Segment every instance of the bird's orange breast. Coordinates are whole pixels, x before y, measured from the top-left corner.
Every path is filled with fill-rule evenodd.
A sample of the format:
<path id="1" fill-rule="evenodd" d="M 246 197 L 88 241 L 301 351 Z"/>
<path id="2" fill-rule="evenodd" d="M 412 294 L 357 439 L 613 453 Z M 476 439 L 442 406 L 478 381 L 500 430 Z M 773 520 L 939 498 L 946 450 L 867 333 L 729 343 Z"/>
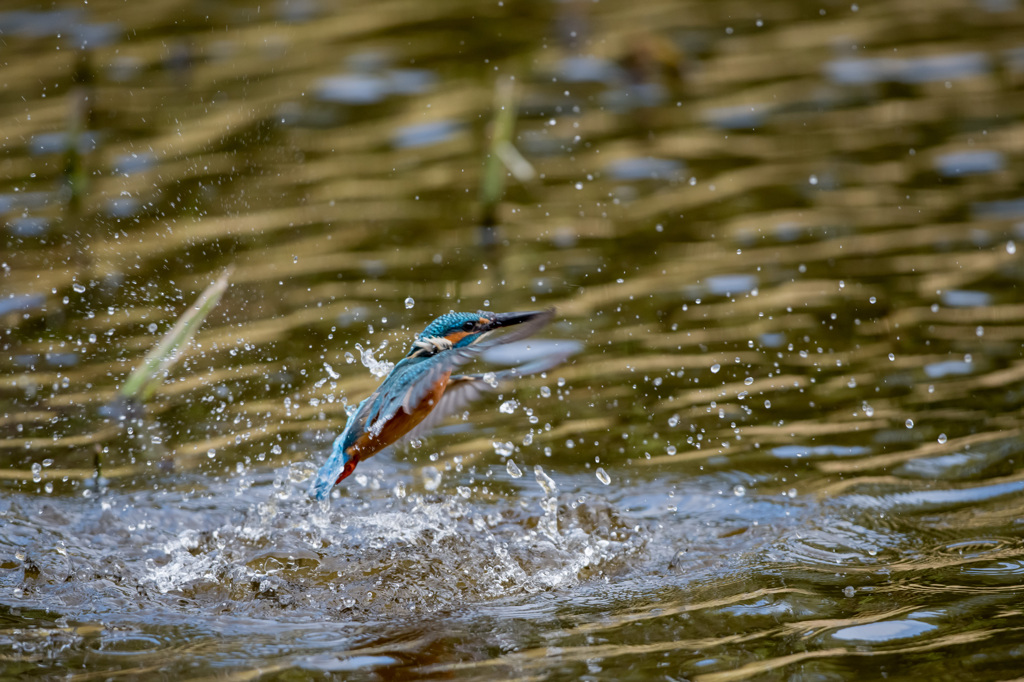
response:
<path id="1" fill-rule="evenodd" d="M 441 377 L 423 399 L 413 410 L 411 414 L 401 409 L 391 418 L 375 436 L 369 431 L 364 432 L 348 449 L 348 454 L 357 456 L 360 460 L 364 460 L 397 441 L 425 419 L 438 403 L 446 388 L 450 377 L 450 371 Z"/>

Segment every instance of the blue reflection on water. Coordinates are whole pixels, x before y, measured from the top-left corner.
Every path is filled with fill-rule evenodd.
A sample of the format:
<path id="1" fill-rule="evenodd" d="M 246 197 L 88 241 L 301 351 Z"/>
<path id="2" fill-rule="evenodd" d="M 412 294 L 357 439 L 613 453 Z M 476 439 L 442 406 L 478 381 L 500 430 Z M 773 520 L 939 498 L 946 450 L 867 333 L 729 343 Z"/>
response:
<path id="1" fill-rule="evenodd" d="M 859 641 L 879 643 L 900 639 L 915 637 L 935 629 L 936 625 L 916 620 L 908 619 L 907 620 L 883 621 L 853 626 L 841 629 L 833 633 L 833 637 L 845 641 Z"/>

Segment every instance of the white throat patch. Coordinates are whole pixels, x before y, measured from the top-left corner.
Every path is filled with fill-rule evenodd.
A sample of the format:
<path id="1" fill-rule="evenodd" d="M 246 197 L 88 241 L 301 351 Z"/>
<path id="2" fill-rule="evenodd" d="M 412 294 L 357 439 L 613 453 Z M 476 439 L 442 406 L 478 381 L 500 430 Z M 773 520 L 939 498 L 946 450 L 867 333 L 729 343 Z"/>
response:
<path id="1" fill-rule="evenodd" d="M 452 348 L 453 344 L 449 339 L 442 337 L 428 337 L 421 339 L 416 339 L 412 344 L 429 352 L 436 352 Z"/>

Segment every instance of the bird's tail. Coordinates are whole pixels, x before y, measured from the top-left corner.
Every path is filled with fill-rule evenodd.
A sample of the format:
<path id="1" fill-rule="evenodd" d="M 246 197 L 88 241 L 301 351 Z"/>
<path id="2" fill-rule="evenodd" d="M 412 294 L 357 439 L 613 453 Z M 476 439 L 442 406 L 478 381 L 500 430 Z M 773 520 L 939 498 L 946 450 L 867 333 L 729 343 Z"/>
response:
<path id="1" fill-rule="evenodd" d="M 348 428 L 333 442 L 331 455 L 318 471 L 310 486 L 310 495 L 319 500 L 326 499 L 335 485 L 353 472 L 358 462 L 358 455 L 349 454 L 346 450 L 345 444 Z"/>

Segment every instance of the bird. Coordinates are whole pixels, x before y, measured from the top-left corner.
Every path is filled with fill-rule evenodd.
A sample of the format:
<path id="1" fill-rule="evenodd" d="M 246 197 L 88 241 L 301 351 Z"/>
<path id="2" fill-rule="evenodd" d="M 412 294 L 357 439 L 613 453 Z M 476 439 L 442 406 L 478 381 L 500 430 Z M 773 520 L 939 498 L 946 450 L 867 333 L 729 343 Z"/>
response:
<path id="1" fill-rule="evenodd" d="M 351 474 L 359 463 L 395 443 L 411 441 L 426 433 L 447 416 L 461 409 L 485 392 L 496 388 L 500 380 L 513 376 L 544 371 L 563 361 L 564 355 L 552 354 L 516 368 L 481 374 L 452 374 L 456 370 L 488 348 L 528 337 L 548 323 L 554 317 L 554 307 L 539 311 L 502 313 L 479 311 L 474 313 L 450 312 L 435 319 L 414 338 L 407 353 L 393 368 L 377 389 L 351 412 L 344 430 L 333 442 L 331 454 L 312 480 L 309 493 L 318 500 L 325 500 L 335 486 Z M 509 327 L 516 328 L 502 334 L 495 333 Z"/>

